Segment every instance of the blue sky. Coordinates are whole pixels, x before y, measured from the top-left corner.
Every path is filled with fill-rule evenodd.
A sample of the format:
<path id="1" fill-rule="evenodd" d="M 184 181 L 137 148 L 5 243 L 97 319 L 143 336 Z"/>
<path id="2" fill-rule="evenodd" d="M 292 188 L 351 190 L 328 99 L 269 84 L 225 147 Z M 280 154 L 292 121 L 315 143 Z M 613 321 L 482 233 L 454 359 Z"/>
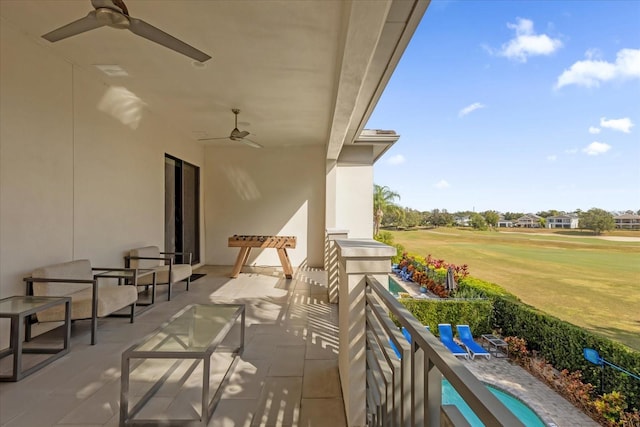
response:
<path id="1" fill-rule="evenodd" d="M 640 1 L 474 1 L 432 1 L 366 127 L 370 129 L 392 129 L 401 135 L 400 139 L 374 166 L 374 183 L 389 187 L 401 195 L 398 205 L 421 210 L 529 212 L 599 208 L 614 211 L 640 208 Z"/>

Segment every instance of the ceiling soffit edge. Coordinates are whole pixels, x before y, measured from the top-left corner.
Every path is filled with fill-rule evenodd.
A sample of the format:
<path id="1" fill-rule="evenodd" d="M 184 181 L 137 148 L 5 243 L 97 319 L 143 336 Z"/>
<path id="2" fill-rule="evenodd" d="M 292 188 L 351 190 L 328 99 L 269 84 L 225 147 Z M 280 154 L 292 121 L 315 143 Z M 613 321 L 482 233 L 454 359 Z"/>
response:
<path id="1" fill-rule="evenodd" d="M 355 95 L 353 89 L 348 93 L 341 93 L 340 90 L 345 84 L 354 82 L 345 82 L 345 67 L 343 63 L 340 75 L 333 124 L 327 149 L 327 159 L 336 159 L 345 144 L 352 144 L 361 133 L 375 107 L 409 42 L 421 20 L 430 2 L 417 0 L 411 2 L 394 0 L 386 3 L 385 17 L 386 21 L 381 24 L 380 31 L 377 36 L 375 45 L 370 47 L 372 49 Z M 352 108 L 347 112 L 340 109 L 341 96 L 345 97 L 352 94 L 353 99 L 341 100 L 349 102 Z M 392 145 L 387 145 L 386 148 L 378 147 L 374 162 Z M 343 62 L 351 58 L 347 57 L 349 48 L 358 50 L 358 46 L 347 46 L 343 55 Z M 338 121 L 340 114 L 347 116 Z M 345 128 L 335 126 L 340 124 L 348 126 Z M 352 7 L 351 14 L 358 12 Z M 354 31 L 350 24 L 349 31 Z"/>

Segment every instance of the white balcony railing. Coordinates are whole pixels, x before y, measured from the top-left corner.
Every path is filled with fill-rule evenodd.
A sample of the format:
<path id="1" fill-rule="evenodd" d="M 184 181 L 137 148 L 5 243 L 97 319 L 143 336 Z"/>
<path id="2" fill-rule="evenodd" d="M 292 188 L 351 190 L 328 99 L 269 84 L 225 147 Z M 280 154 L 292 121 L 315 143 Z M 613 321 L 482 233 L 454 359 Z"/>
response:
<path id="1" fill-rule="evenodd" d="M 467 425 L 456 406 L 441 406 L 442 379 L 446 378 L 483 423 L 488 426 L 523 426 L 521 422 L 467 369 L 403 306 L 374 277 L 366 277 L 367 371 L 367 411 L 371 426 L 430 426 L 449 425 L 458 426 Z M 411 346 L 393 322 L 389 314 L 408 330 L 412 338 Z M 389 343 L 390 338 L 402 355 L 399 360 Z"/>
<path id="2" fill-rule="evenodd" d="M 337 249 L 339 308 L 339 369 L 348 426 L 464 426 L 468 424 L 456 407 L 441 405 L 442 379 L 446 379 L 486 426 L 524 426 L 521 422 L 458 360 L 416 319 L 393 297 L 381 283 L 386 283 L 391 266 L 390 259 L 395 253 L 396 249 L 372 240 L 355 240 L 347 239 L 334 241 Z M 412 335 L 412 344 L 408 343 L 391 319 L 391 315 Z M 401 354 L 401 359 L 396 355 L 389 343 L 390 338 Z"/>

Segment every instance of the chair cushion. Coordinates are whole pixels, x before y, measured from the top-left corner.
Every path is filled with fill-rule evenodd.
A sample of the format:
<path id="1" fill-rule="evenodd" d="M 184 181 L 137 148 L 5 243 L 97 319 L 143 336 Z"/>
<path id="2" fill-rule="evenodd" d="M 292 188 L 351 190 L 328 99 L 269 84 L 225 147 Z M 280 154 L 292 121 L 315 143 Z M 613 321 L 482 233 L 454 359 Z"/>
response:
<path id="1" fill-rule="evenodd" d="M 100 284 L 98 288 L 98 294 L 97 307 L 98 317 L 104 317 L 136 302 L 138 297 L 137 290 L 134 286 L 120 286 L 113 284 Z M 71 319 L 75 320 L 80 319 L 90 319 L 92 316 L 92 289 L 86 289 L 72 294 L 71 295 Z M 61 321 L 64 320 L 64 305 L 59 305 L 36 314 L 39 322 Z"/>
<path id="2" fill-rule="evenodd" d="M 130 257 L 148 257 L 157 258 L 164 257 L 164 255 L 161 255 L 158 246 L 148 246 L 130 250 Z M 130 259 L 130 267 L 143 269 L 144 268 L 155 268 L 164 265 L 164 260 L 144 259 Z"/>
<path id="3" fill-rule="evenodd" d="M 71 319 L 87 319 L 92 317 L 92 284 L 41 282 L 33 282 L 33 292 L 35 296 L 71 296 Z M 132 286 L 118 286 L 114 284 L 100 284 L 98 288 L 98 301 L 97 305 L 98 317 L 104 317 L 137 301 L 137 289 Z M 85 259 L 62 263 L 36 269 L 32 273 L 33 278 L 93 280 L 93 274 L 90 261 Z M 58 321 L 64 320 L 64 305 L 59 305 L 36 314 L 39 322 Z"/>
<path id="4" fill-rule="evenodd" d="M 191 276 L 192 272 L 192 266 L 188 264 L 175 264 L 172 266 L 171 283 L 175 283 L 184 280 Z M 155 267 L 156 271 L 156 284 L 165 284 L 169 283 L 169 265 L 162 265 L 164 266 Z M 138 285 L 145 285 L 152 284 L 153 280 L 153 275 L 145 275 L 138 280 Z"/>
<path id="5" fill-rule="evenodd" d="M 93 276 L 90 261 L 86 259 L 82 259 L 53 265 L 36 269 L 32 273 L 32 278 L 78 279 L 81 280 L 93 280 Z M 33 285 L 33 294 L 36 296 L 67 296 L 87 289 L 91 290 L 92 286 L 90 283 L 86 284 L 35 282 Z"/>

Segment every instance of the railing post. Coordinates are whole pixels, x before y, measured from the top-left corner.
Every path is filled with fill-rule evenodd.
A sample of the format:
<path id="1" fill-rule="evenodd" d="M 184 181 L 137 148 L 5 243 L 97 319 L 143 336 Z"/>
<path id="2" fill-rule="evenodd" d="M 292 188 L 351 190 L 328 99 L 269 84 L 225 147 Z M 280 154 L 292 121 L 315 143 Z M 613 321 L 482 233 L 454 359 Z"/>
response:
<path id="1" fill-rule="evenodd" d="M 338 304 L 338 254 L 336 240 L 344 240 L 348 238 L 348 230 L 338 229 L 326 229 L 326 234 L 324 260 L 324 266 L 328 279 L 328 301 L 334 304 Z"/>
<path id="2" fill-rule="evenodd" d="M 387 283 L 391 265 L 391 257 L 396 255 L 397 249 L 373 240 L 335 240 L 339 263 L 339 310 L 339 370 L 348 427 L 355 427 L 365 426 L 367 422 L 366 415 L 366 337 L 365 298 L 365 275 L 372 275 L 382 283 Z"/>

